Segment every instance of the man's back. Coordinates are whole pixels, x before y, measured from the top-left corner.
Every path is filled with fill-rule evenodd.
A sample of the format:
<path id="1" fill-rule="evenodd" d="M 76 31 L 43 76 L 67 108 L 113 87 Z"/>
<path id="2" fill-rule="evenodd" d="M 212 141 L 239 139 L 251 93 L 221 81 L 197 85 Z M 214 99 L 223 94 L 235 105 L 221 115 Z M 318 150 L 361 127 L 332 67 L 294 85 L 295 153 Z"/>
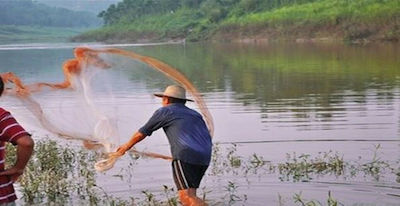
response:
<path id="1" fill-rule="evenodd" d="M 212 146 L 211 137 L 206 125 L 201 115 L 197 112 L 185 106 L 184 104 L 174 103 L 157 110 L 146 124 L 146 125 L 139 130 L 147 135 L 151 135 L 152 132 L 162 127 L 167 135 L 171 148 L 171 152 L 174 159 L 178 159 L 189 163 L 203 165 L 208 165 L 211 157 L 211 148 Z"/>

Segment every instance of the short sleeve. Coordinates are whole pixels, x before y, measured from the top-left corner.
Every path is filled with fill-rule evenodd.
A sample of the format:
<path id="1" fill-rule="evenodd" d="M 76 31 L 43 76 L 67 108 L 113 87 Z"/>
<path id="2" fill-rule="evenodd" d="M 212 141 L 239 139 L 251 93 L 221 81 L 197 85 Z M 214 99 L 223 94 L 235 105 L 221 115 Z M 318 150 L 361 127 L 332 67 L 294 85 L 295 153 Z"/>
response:
<path id="1" fill-rule="evenodd" d="M 162 127 L 166 125 L 168 121 L 168 118 L 169 110 L 164 107 L 161 108 L 157 110 L 156 110 L 152 116 L 144 126 L 139 129 L 139 131 L 147 136 L 151 136 L 152 133 Z"/>
<path id="2" fill-rule="evenodd" d="M 17 140 L 21 137 L 26 135 L 30 135 L 15 119 L 9 112 L 4 112 L 0 117 L 0 141 L 9 142 L 10 142 L 15 145 Z"/>

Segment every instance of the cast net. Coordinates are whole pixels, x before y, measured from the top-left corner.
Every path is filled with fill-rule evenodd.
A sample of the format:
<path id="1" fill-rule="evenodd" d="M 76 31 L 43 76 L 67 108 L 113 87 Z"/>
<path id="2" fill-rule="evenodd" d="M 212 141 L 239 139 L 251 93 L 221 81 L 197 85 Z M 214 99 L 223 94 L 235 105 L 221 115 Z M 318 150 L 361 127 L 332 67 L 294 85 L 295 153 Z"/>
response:
<path id="1" fill-rule="evenodd" d="M 128 134 L 121 131 L 121 124 L 126 123 L 119 118 L 121 114 L 117 111 L 121 101 L 115 102 L 115 89 L 123 79 L 124 75 L 119 78 L 110 78 L 117 73 L 111 71 L 119 68 L 145 65 L 145 68 L 151 68 L 159 72 L 176 84 L 183 86 L 195 101 L 212 135 L 214 130 L 212 118 L 204 101 L 198 91 L 188 79 L 174 68 L 154 58 L 140 55 L 133 52 L 114 48 L 96 49 L 79 47 L 74 50 L 75 59 L 66 60 L 62 67 L 65 80 L 57 83 L 43 82 L 24 83 L 24 80 L 12 73 L 2 73 L 1 75 L 6 87 L 4 95 L 8 97 L 19 99 L 26 111 L 22 116 L 30 123 L 36 123 L 38 128 L 42 128 L 58 136 L 68 140 L 81 140 L 86 149 L 98 149 L 107 157 L 97 162 L 95 166 L 98 171 L 102 171 L 112 168 L 115 162 L 119 157 L 111 154 L 120 146 L 120 136 Z M 133 151 L 137 153 L 155 158 L 172 159 L 169 156 L 147 151 Z M 136 128 L 130 128 L 131 135 Z M 140 64 L 132 64 L 133 61 Z"/>

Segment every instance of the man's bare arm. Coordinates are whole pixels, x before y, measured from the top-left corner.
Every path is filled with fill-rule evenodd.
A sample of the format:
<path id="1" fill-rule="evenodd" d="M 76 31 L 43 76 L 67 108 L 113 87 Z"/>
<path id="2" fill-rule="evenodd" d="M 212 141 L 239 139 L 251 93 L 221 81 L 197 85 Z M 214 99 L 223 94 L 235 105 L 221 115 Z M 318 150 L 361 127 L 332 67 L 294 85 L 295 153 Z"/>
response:
<path id="1" fill-rule="evenodd" d="M 116 155 L 122 156 L 127 151 L 133 147 L 134 145 L 143 140 L 146 136 L 146 135 L 138 131 L 134 133 L 134 134 L 128 142 L 119 147 L 116 153 Z"/>
<path id="2" fill-rule="evenodd" d="M 26 135 L 21 137 L 16 141 L 17 147 L 17 158 L 16 162 L 14 166 L 4 171 L 0 172 L 0 176 L 3 175 L 7 175 L 11 177 L 12 181 L 16 181 L 20 175 L 22 175 L 25 168 L 32 154 L 34 146 L 34 142 L 30 136 Z"/>

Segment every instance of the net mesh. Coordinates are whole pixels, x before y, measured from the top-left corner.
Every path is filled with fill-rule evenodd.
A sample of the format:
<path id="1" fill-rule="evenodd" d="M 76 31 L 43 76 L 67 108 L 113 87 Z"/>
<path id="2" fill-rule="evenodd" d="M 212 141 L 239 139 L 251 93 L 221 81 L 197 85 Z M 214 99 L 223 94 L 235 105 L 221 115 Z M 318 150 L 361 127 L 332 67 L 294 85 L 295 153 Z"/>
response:
<path id="1" fill-rule="evenodd" d="M 6 86 L 4 94 L 8 97 L 19 99 L 28 112 L 21 115 L 27 118 L 28 115 L 37 122 L 37 126 L 66 139 L 81 140 L 86 149 L 98 149 L 105 154 L 110 154 L 118 148 L 121 134 L 119 117 L 116 111 L 118 105 L 114 97 L 112 86 L 119 85 L 110 76 L 113 69 L 123 66 L 125 62 L 134 61 L 146 65 L 163 74 L 171 80 L 184 87 L 193 98 L 204 118 L 212 136 L 214 130 L 212 118 L 201 95 L 189 80 L 174 68 L 154 58 L 140 55 L 133 52 L 115 48 L 95 49 L 84 47 L 79 47 L 73 50 L 75 58 L 67 60 L 63 65 L 64 81 L 55 83 L 41 82 L 26 84 L 17 76 L 11 72 L 0 74 Z M 104 171 L 111 168 L 119 157 L 110 155 L 107 159 L 100 160 L 95 166 L 98 171 Z M 141 152 L 132 150 L 137 153 L 155 158 L 170 159 L 172 157 L 150 152 Z"/>

